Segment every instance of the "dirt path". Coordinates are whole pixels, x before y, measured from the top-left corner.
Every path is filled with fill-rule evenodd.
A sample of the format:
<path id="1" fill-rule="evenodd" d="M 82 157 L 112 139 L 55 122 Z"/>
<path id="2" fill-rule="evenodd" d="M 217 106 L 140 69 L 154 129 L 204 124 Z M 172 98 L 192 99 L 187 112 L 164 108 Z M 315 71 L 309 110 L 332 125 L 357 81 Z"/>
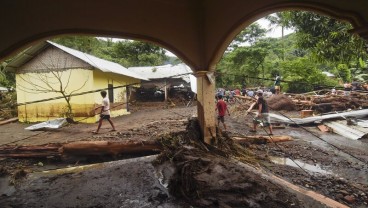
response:
<path id="1" fill-rule="evenodd" d="M 0 126 L 0 145 L 41 145 L 53 143 L 66 143 L 75 141 L 94 140 L 115 140 L 131 138 L 132 139 L 147 139 L 161 133 L 185 129 L 183 125 L 172 125 L 171 121 L 183 121 L 196 114 L 196 107 L 194 106 L 188 108 L 182 107 L 171 109 L 164 109 L 165 105 L 162 103 L 145 103 L 144 107 L 139 107 L 144 109 L 129 115 L 113 118 L 112 119 L 118 132 L 110 132 L 111 128 L 110 124 L 108 122 L 104 122 L 100 130 L 100 134 L 95 135 L 91 133 L 97 128 L 97 124 L 85 124 L 81 123 L 75 124 L 71 124 L 60 129 L 45 131 L 28 131 L 23 129 L 27 127 L 32 124 L 13 123 Z"/>

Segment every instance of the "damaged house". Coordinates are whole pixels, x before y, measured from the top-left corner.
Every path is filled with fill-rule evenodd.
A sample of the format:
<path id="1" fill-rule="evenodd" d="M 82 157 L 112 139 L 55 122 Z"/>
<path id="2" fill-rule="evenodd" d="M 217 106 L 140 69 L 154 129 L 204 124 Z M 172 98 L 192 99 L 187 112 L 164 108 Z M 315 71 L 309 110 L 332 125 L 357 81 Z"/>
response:
<path id="1" fill-rule="evenodd" d="M 113 117 L 128 114 L 128 107 L 129 89 L 125 86 L 132 84 L 138 87 L 141 81 L 147 79 L 116 63 L 101 59 L 91 55 L 48 41 L 44 41 L 39 44 L 32 46 L 20 54 L 7 65 L 7 70 L 13 70 L 16 74 L 16 85 L 18 108 L 18 117 L 20 122 L 32 122 L 45 121 L 60 117 L 73 117 L 74 120 L 89 123 L 95 123 L 99 118 L 98 112 L 93 111 L 95 107 L 100 105 L 102 98 L 100 94 L 100 90 L 106 90 L 111 104 L 111 116 Z"/>
<path id="2" fill-rule="evenodd" d="M 141 67 L 129 67 L 128 69 L 150 80 L 142 80 L 140 88 L 136 88 L 136 96 L 137 100 L 144 101 L 163 101 L 169 98 L 173 98 L 188 99 L 193 98 L 195 90 L 193 89 L 196 84 L 195 76 L 191 75 L 192 71 L 187 65 L 183 64 L 172 65 L 168 64 L 168 65 L 157 66 Z"/>

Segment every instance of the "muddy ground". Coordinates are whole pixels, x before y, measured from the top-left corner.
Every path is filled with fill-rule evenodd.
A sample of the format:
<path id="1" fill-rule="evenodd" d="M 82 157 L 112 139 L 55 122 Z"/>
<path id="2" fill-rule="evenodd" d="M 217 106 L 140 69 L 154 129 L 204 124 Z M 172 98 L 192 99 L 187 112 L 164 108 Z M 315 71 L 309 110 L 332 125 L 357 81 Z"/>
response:
<path id="1" fill-rule="evenodd" d="M 22 159 L 0 158 L 0 172 L 2 176 L 0 180 L 0 203 L 5 207 L 188 207 L 192 205 L 206 207 L 202 204 L 197 204 L 185 197 L 175 197 L 168 193 L 166 178 L 157 177 L 157 171 L 151 163 L 155 156 L 133 159 L 121 160 L 144 155 L 115 155 L 115 156 L 72 158 L 57 158 L 53 157 L 32 159 Z M 302 127 L 287 126 L 283 129 L 274 129 L 274 135 L 291 135 L 295 140 L 290 142 L 246 145 L 246 149 L 252 152 L 260 167 L 266 171 L 274 174 L 294 184 L 319 193 L 350 207 L 368 207 L 368 139 L 354 141 L 332 133 L 321 132 L 313 125 Z M 32 132 L 23 130 L 30 124 L 11 123 L 0 127 L 0 145 L 37 145 L 53 143 L 66 143 L 74 141 L 104 140 L 111 141 L 138 140 L 151 140 L 160 135 L 174 132 L 185 131 L 187 120 L 196 115 L 196 107 L 170 107 L 161 103 L 145 103 L 132 106 L 132 115 L 112 119 L 116 123 L 117 132 L 109 132 L 110 126 L 105 122 L 100 134 L 94 136 L 91 132 L 96 129 L 96 124 L 73 124 L 54 131 L 42 131 Z M 231 117 L 225 117 L 228 128 L 227 135 L 232 136 L 249 135 L 252 117 L 242 113 L 237 103 L 230 106 Z M 102 165 L 82 171 L 78 169 L 60 173 L 42 173 L 42 171 L 67 167 L 76 167 L 83 165 L 96 163 Z M 294 117 L 298 116 L 298 112 L 282 112 Z M 267 135 L 263 130 L 259 129 L 257 134 Z M 307 207 L 297 203 L 294 207 Z M 217 207 L 227 207 L 221 204 Z"/>

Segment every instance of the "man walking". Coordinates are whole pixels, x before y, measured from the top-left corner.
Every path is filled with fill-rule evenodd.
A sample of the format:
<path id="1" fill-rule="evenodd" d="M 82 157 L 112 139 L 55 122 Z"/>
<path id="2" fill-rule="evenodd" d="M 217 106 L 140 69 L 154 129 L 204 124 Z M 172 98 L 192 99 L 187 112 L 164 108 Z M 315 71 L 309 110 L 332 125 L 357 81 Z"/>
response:
<path id="1" fill-rule="evenodd" d="M 250 130 L 250 132 L 256 132 L 257 126 L 259 124 L 260 124 L 265 127 L 268 126 L 270 131 L 269 135 L 273 135 L 272 128 L 270 121 L 269 111 L 267 103 L 264 99 L 263 96 L 263 91 L 261 90 L 257 90 L 257 101 L 251 105 L 247 112 L 248 113 L 252 110 L 255 105 L 256 105 L 257 109 L 257 115 L 253 120 L 253 129 Z"/>
<path id="2" fill-rule="evenodd" d="M 224 116 L 225 116 L 225 112 L 227 112 L 230 117 L 230 115 L 229 110 L 228 110 L 226 102 L 223 100 L 223 96 L 219 94 L 218 99 L 216 106 L 216 111 L 218 111 L 218 128 L 220 124 L 220 122 L 223 124 L 224 128 L 225 132 L 226 130 L 226 126 Z"/>
<path id="3" fill-rule="evenodd" d="M 100 93 L 103 99 L 102 101 L 102 105 L 98 107 L 95 108 L 95 110 L 101 108 L 100 117 L 98 126 L 97 130 L 91 133 L 98 134 L 99 131 L 102 124 L 102 122 L 104 119 L 108 120 L 111 126 L 112 126 L 112 130 L 110 131 L 116 131 L 115 127 L 113 123 L 110 118 L 110 103 L 108 98 L 106 97 L 107 93 L 106 91 L 101 91 Z"/>

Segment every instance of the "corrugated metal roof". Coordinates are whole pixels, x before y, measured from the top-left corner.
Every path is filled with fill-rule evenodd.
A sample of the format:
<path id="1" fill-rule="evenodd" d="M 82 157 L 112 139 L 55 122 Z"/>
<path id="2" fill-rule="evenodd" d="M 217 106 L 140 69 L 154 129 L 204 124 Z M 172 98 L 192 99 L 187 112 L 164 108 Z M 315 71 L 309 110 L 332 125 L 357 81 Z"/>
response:
<path id="1" fill-rule="evenodd" d="M 57 44 L 50 41 L 47 41 L 47 42 L 64 51 L 84 61 L 94 67 L 104 72 L 109 72 L 113 73 L 127 76 L 143 80 L 148 80 L 145 77 L 131 71 L 117 63 L 116 63 L 99 58 L 79 51 L 70 48 Z"/>
<path id="2" fill-rule="evenodd" d="M 324 122 L 325 125 L 333 129 L 334 132 L 341 135 L 345 137 L 353 140 L 357 140 L 362 138 L 366 138 L 368 134 L 368 130 L 364 128 L 360 127 L 356 125 L 347 125 L 345 120 L 341 121 L 334 121 Z"/>
<path id="3" fill-rule="evenodd" d="M 7 93 L 8 89 L 9 88 L 2 87 L 0 85 L 0 91 L 6 91 Z"/>
<path id="4" fill-rule="evenodd" d="M 190 82 L 189 74 L 193 72 L 192 71 L 187 65 L 183 64 L 173 65 L 169 64 L 167 65 L 158 66 L 140 67 L 130 67 L 127 69 L 134 71 L 134 72 L 151 80 L 154 79 L 160 79 L 169 77 L 172 78 L 181 78 L 188 83 Z"/>
<path id="5" fill-rule="evenodd" d="M 87 54 L 80 51 L 69 48 L 50 41 L 46 41 L 31 47 L 27 49 L 16 57 L 13 61 L 9 63 L 6 67 L 7 70 L 14 70 L 21 66 L 34 57 L 41 51 L 46 48 L 48 44 L 50 44 L 71 55 L 89 64 L 95 68 L 100 70 L 103 72 L 108 72 L 118 74 L 135 78 L 143 80 L 148 80 L 147 78 L 127 69 L 119 64 L 109 61 Z"/>

